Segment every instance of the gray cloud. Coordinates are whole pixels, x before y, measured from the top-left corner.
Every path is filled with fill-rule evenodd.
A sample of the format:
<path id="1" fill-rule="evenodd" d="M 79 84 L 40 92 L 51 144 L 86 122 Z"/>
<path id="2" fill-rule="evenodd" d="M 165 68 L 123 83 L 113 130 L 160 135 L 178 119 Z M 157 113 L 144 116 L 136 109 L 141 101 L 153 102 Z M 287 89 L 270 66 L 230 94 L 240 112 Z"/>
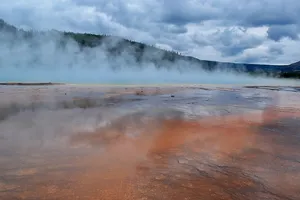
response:
<path id="1" fill-rule="evenodd" d="M 228 29 L 229 28 L 226 29 L 220 33 L 220 35 L 218 39 L 217 48 L 221 49 L 222 53 L 226 56 L 234 56 L 241 53 L 246 49 L 252 48 L 262 44 L 263 41 L 262 38 L 256 37 L 252 35 L 248 35 L 244 32 L 242 31 L 238 31 L 234 29 Z M 219 45 L 221 44 L 222 46 Z"/>
<path id="2" fill-rule="evenodd" d="M 300 31 L 300 1 L 296 0 L 201 0 L 188 0 L 184 1 L 178 0 L 113 0 L 109 1 L 101 0 L 29 0 L 25 1 L 19 0 L 2 0 L 0 4 L 0 18 L 20 27 L 29 27 L 37 29 L 53 29 L 80 32 L 89 32 L 115 35 L 138 41 L 160 46 L 203 59 L 226 61 L 236 61 L 243 60 L 251 62 L 290 63 L 298 60 L 300 55 L 294 53 L 299 43 L 298 39 Z M 279 44 L 277 51 L 269 50 L 273 44 Z M 264 52 L 264 57 L 251 53 L 255 51 Z M 280 52 L 280 56 L 274 57 L 275 52 Z M 282 45 L 285 41 L 287 45 Z"/>
<path id="3" fill-rule="evenodd" d="M 300 28 L 299 26 L 295 25 L 281 25 L 283 26 L 275 25 L 277 26 L 273 26 L 269 27 L 268 32 L 268 37 L 273 40 L 275 41 L 279 41 L 281 39 L 285 37 L 287 37 L 293 40 L 297 40 L 299 38 Z"/>
<path id="4" fill-rule="evenodd" d="M 244 50 L 251 48 L 253 48 L 263 43 L 264 38 L 255 35 L 247 32 L 247 30 L 244 30 L 240 28 L 226 28 L 222 30 L 218 30 L 206 36 L 202 34 L 197 35 L 196 33 L 194 36 L 194 41 L 200 45 L 211 46 L 220 51 L 223 56 L 235 56 L 239 54 L 242 54 Z"/>
<path id="5" fill-rule="evenodd" d="M 275 55 L 280 56 L 284 54 L 283 47 L 282 45 L 271 45 L 270 44 L 269 49 L 270 54 L 271 54 Z"/>
<path id="6" fill-rule="evenodd" d="M 164 0 L 162 4 L 164 11 L 161 15 L 162 15 L 161 21 L 162 23 L 166 23 L 177 24 L 182 25 L 190 23 L 200 23 L 198 22 L 214 19 L 220 17 L 221 11 L 218 7 L 215 7 L 210 3 L 198 1 L 180 1 L 178 0 L 172 1 Z"/>

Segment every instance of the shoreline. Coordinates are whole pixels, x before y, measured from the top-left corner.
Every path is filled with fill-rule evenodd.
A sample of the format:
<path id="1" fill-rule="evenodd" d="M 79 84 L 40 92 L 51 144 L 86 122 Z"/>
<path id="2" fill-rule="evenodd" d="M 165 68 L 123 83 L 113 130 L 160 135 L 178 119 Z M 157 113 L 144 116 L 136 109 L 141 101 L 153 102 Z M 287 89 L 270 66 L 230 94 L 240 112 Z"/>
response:
<path id="1" fill-rule="evenodd" d="M 153 84 L 155 83 L 147 84 L 123 84 L 115 83 L 117 84 L 109 83 L 71 83 L 49 82 L 0 82 L 0 86 L 55 86 L 59 85 L 70 86 L 74 86 L 101 87 L 105 87 L 109 86 L 116 87 L 199 87 L 204 86 L 208 87 L 210 86 L 217 87 L 221 87 L 225 86 L 230 87 L 244 87 L 248 88 L 263 87 L 278 86 L 278 87 L 282 86 L 293 87 L 300 87 L 300 83 L 298 84 L 288 84 L 290 83 L 284 84 L 275 84 L 277 83 L 271 84 L 258 84 L 260 83 L 254 84 L 225 84 L 227 83 L 221 84 L 208 84 L 202 83 L 204 84 L 198 83 L 193 84 L 189 83 L 161 83 Z"/>
<path id="2" fill-rule="evenodd" d="M 36 86 L 51 85 L 65 85 L 64 83 L 60 83 L 44 82 L 0 82 L 0 85 L 5 86 L 17 86 L 15 85 L 20 86 Z"/>

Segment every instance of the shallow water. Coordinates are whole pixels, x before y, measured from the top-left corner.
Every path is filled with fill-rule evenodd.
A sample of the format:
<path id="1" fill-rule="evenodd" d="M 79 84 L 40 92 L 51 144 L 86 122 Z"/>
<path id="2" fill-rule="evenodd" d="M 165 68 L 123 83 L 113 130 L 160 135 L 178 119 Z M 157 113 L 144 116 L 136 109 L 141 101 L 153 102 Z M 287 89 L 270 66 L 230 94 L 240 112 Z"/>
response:
<path id="1" fill-rule="evenodd" d="M 114 70 L 108 65 L 99 65 L 92 67 L 86 67 L 85 65 L 69 68 L 59 64 L 56 66 L 42 66 L 30 67 L 26 66 L 22 67 L 2 66 L 0 69 L 0 82 L 44 82 L 69 83 L 92 84 L 149 84 L 225 84 L 238 85 L 242 84 L 277 85 L 300 85 L 299 80 L 287 79 L 282 79 L 260 76 L 251 76 L 247 74 L 227 71 L 221 71 L 207 72 L 203 70 L 190 70 L 187 65 L 184 71 L 178 71 L 174 65 L 174 69 L 158 69 L 152 66 L 131 66 L 126 66 L 122 67 L 118 70 Z"/>
<path id="2" fill-rule="evenodd" d="M 20 110 L 8 114 L 0 123 L 0 199 L 6 200 L 15 199 L 105 199 L 217 199 L 300 199 L 300 131 L 300 113 L 296 103 L 300 96 L 293 92 L 293 104 L 287 100 L 280 102 L 281 95 L 278 91 L 244 88 L 189 88 L 185 87 L 169 88 L 99 88 L 73 87 L 65 86 L 44 88 L 39 93 L 39 98 L 28 98 L 36 94 L 36 89 L 18 88 L 1 91 L 2 105 L 8 105 L 4 98 L 16 101 L 20 105 L 24 102 L 40 101 L 44 105 L 33 110 L 25 106 Z M 96 104 L 89 104 L 83 108 L 73 102 L 74 98 L 81 99 L 87 98 L 95 100 Z M 72 102 L 72 107 L 43 106 L 49 103 L 59 105 L 60 101 Z"/>

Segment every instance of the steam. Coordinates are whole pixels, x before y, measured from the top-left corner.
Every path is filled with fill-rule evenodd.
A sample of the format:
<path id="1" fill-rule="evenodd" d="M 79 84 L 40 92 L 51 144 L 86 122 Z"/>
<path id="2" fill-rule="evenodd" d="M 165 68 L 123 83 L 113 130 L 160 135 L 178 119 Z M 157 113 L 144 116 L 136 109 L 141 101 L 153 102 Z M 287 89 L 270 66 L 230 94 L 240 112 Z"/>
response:
<path id="1" fill-rule="evenodd" d="M 204 152 L 214 159 L 212 163 L 221 170 L 227 163 L 227 158 L 218 155 L 230 155 L 244 149 L 246 145 L 257 145 L 252 128 L 248 129 L 249 121 L 253 122 L 263 119 L 258 125 L 265 123 L 265 119 L 277 119 L 278 114 L 274 112 L 263 112 L 256 115 L 245 115 L 247 120 L 239 120 L 244 119 L 242 115 L 224 118 L 216 118 L 223 113 L 218 107 L 211 109 L 210 103 L 224 107 L 220 102 L 236 104 L 235 99 L 249 106 L 248 99 L 252 97 L 251 102 L 256 103 L 272 104 L 267 92 L 251 94 L 236 96 L 202 92 L 197 96 L 194 92 L 192 98 L 178 93 L 166 103 L 164 98 L 155 99 L 150 97 L 139 103 L 124 98 L 123 102 L 117 103 L 110 107 L 105 105 L 106 101 L 97 92 L 98 102 L 91 99 L 81 99 L 79 106 L 73 102 L 72 89 L 63 86 L 59 87 L 27 89 L 12 87 L 0 87 L 0 142 L 2 171 L 6 173 L 6 166 L 23 169 L 34 165 L 41 173 L 33 179 L 25 179 L 27 193 L 33 191 L 36 198 L 38 189 L 31 190 L 40 179 L 35 179 L 43 173 L 43 166 L 47 166 L 44 172 L 53 172 L 60 175 L 59 181 L 63 179 L 60 172 L 56 173 L 55 169 L 64 170 L 65 166 L 72 166 L 71 170 L 82 166 L 82 162 L 88 167 L 93 166 L 92 170 L 88 170 L 88 178 L 72 177 L 72 181 L 78 179 L 78 186 L 92 186 L 97 184 L 89 182 L 89 176 L 95 176 L 102 180 L 106 165 L 110 171 L 115 170 L 115 165 L 120 166 L 121 170 L 112 172 L 128 174 L 127 168 L 138 168 L 137 163 L 144 161 L 144 154 L 159 152 L 163 154 L 169 149 L 183 144 L 186 139 L 194 139 L 194 133 L 198 133 L 201 149 L 200 153 Z M 153 62 L 149 61 L 153 57 L 163 57 L 162 52 L 151 48 L 145 49 L 141 62 L 137 62 L 129 47 L 117 57 L 112 57 L 107 53 L 107 49 L 119 47 L 120 39 L 112 37 L 106 39 L 100 46 L 93 48 L 82 48 L 74 41 L 64 37 L 59 33 L 54 31 L 45 33 L 36 33 L 35 37 L 28 39 L 10 34 L 0 33 L 0 82 L 50 82 L 83 83 L 136 84 L 163 84 L 167 83 L 178 84 L 186 83 L 221 84 L 296 84 L 295 81 L 261 77 L 254 77 L 222 69 L 212 72 L 204 71 L 201 67 L 185 61 L 172 62 L 163 62 L 160 68 Z M 138 138 L 144 130 L 149 132 L 159 130 L 153 141 L 143 137 L 128 148 L 123 142 L 131 141 L 132 137 Z M 114 151 L 103 154 L 84 148 L 73 149 L 78 145 L 97 145 L 104 148 L 103 141 L 106 147 L 112 147 Z M 184 120 L 187 114 L 203 118 L 203 111 L 212 118 L 204 118 L 198 125 L 192 120 Z M 203 172 L 210 173 L 210 168 L 202 168 Z M 216 182 L 227 182 L 222 179 L 216 179 Z M 150 156 L 149 161 L 154 162 L 154 156 Z M 87 109 L 80 109 L 82 102 Z M 286 93 L 289 98 L 284 101 L 290 101 L 290 93 Z M 232 110 L 237 111 L 238 107 L 232 106 Z M 273 147 L 264 143 L 264 148 Z M 83 92 L 91 92 L 85 87 Z M 70 188 L 74 190 L 80 187 L 74 186 Z M 183 96 L 190 104 L 185 103 Z M 73 162 L 74 155 L 78 158 Z M 246 179 L 245 183 L 252 183 Z M 19 174 L 17 170 L 14 175 Z M 33 184 L 30 180 L 35 180 Z"/>
<path id="2" fill-rule="evenodd" d="M 28 39 L 20 36 L 16 37 L 11 34 L 5 33 L 0 33 L 0 82 L 51 82 L 74 83 L 135 84 L 236 84 L 294 84 L 297 82 L 290 80 L 282 80 L 273 78 L 259 77 L 255 77 L 242 73 L 233 72 L 228 70 L 219 70 L 212 72 L 205 71 L 198 65 L 185 61 L 179 61 L 174 63 L 161 61 L 163 67 L 157 67 L 156 63 L 149 61 L 154 57 L 162 57 L 163 51 L 158 51 L 152 48 L 146 48 L 143 54 L 142 61 L 138 62 L 128 47 L 122 48 L 123 50 L 118 56 L 114 57 L 109 55 L 107 49 L 115 48 L 119 48 L 121 39 L 116 37 L 109 37 L 103 40 L 102 44 L 94 48 L 81 48 L 74 40 L 64 37 L 58 32 L 54 31 L 50 31 L 45 33 L 34 33 L 35 37 Z"/>

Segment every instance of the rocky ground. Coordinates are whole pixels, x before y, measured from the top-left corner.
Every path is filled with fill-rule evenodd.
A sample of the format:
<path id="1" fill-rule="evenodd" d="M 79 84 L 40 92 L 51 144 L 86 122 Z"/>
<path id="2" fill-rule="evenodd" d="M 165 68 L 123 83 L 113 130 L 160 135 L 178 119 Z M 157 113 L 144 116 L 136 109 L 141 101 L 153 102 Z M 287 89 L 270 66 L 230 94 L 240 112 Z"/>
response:
<path id="1" fill-rule="evenodd" d="M 0 85 L 0 199 L 6 200 L 17 199 L 47 199 L 87 199 L 112 200 L 153 199 L 204 200 L 239 199 L 245 200 L 268 199 L 297 200 L 300 196 L 300 95 L 298 87 L 258 86 L 214 86 L 210 85 L 168 86 L 110 86 L 88 85 L 43 85 L 27 86 L 26 85 Z"/>

